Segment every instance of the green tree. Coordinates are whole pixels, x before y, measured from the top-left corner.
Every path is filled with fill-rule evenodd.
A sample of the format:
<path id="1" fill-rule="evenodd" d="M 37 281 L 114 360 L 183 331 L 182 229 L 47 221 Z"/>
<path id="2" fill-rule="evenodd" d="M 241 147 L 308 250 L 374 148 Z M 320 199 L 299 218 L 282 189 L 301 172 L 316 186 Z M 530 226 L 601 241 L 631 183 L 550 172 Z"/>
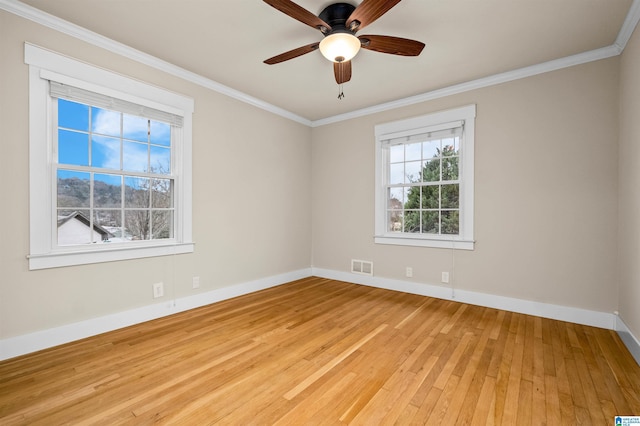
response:
<path id="1" fill-rule="evenodd" d="M 459 168 L 458 153 L 452 145 L 445 145 L 442 150 L 438 149 L 431 160 L 426 161 L 418 179 L 415 183 L 422 183 L 418 186 L 411 186 L 404 207 L 405 211 L 404 232 L 418 233 L 445 234 L 459 234 L 459 184 L 449 182 L 458 179 Z"/>

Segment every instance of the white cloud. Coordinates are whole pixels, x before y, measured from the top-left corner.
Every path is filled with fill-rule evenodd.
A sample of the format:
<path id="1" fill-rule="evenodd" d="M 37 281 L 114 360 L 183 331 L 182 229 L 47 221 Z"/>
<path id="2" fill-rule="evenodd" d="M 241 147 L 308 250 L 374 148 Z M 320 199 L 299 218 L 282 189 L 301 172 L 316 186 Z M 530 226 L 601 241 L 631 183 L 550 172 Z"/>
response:
<path id="1" fill-rule="evenodd" d="M 138 117 L 107 110 L 95 108 L 93 114 L 92 131 L 96 134 L 121 138 L 121 118 L 125 138 L 143 142 L 139 143 L 123 140 L 122 152 L 123 168 L 126 171 L 135 171 L 144 172 L 148 171 L 149 163 L 148 150 L 150 145 L 146 144 L 148 134 L 148 120 L 142 117 Z M 121 170 L 120 160 L 121 139 L 117 139 L 93 135 L 94 151 L 92 155 L 94 166 Z M 165 124 L 151 121 L 151 130 L 155 140 L 170 141 L 170 126 Z"/>

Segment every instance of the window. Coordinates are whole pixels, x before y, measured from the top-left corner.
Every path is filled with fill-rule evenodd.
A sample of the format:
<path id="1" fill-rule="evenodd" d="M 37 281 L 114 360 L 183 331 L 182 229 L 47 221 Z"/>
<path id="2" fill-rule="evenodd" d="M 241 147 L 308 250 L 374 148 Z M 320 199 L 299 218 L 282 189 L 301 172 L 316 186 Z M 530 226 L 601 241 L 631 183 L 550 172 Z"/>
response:
<path id="1" fill-rule="evenodd" d="M 193 100 L 74 60 L 34 46 L 25 44 L 25 62 L 29 64 L 30 80 L 30 269 L 36 269 L 191 252 L 193 248 L 191 236 L 191 130 Z"/>
<path id="2" fill-rule="evenodd" d="M 58 159 L 53 161 L 57 216 L 57 246 L 169 239 L 174 237 L 175 204 L 173 195 L 176 177 L 172 171 L 173 127 L 183 124 L 179 117 L 165 117 L 159 111 L 137 110 L 134 105 L 116 103 L 105 97 L 50 81 L 50 92 L 53 99 L 52 117 L 55 124 L 53 150 Z M 69 218 L 83 218 L 83 226 L 68 227 Z M 111 108 L 100 108 L 96 104 L 102 104 Z M 160 122 L 148 117 L 159 117 Z M 121 111 L 130 110 L 131 114 Z"/>
<path id="3" fill-rule="evenodd" d="M 375 243 L 451 248 L 473 249 L 473 161 L 475 105 L 472 105 L 428 115 L 376 126 L 376 230 Z"/>

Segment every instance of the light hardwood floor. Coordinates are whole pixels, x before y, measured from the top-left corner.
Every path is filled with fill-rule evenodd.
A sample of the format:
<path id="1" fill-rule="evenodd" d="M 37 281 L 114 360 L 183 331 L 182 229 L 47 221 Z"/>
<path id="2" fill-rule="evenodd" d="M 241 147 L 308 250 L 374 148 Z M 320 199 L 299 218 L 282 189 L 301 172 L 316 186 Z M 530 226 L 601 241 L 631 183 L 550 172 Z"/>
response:
<path id="1" fill-rule="evenodd" d="M 576 424 L 613 425 L 615 415 L 640 415 L 640 369 L 616 334 L 612 331 L 453 302 L 317 278 L 308 278 L 267 290 L 6 361 L 0 363 L 0 425 L 115 424 L 245 425 L 250 424 L 385 424 L 482 425 Z"/>

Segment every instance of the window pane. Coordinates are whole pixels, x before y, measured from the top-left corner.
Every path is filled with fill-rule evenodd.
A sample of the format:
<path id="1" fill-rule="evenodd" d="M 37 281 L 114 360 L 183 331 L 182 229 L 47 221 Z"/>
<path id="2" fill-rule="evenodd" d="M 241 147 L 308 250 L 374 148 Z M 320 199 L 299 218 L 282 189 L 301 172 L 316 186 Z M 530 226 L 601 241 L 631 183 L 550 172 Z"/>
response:
<path id="1" fill-rule="evenodd" d="M 172 180 L 168 179 L 152 179 L 152 207 L 157 208 L 173 208 L 173 189 Z"/>
<path id="2" fill-rule="evenodd" d="M 434 158 L 439 156 L 440 144 L 440 140 L 431 140 L 433 141 L 424 142 L 423 145 L 423 158 L 426 159 Z"/>
<path id="3" fill-rule="evenodd" d="M 442 234 L 452 234 L 456 235 L 459 234 L 459 213 L 458 209 L 453 211 L 442 211 Z"/>
<path id="4" fill-rule="evenodd" d="M 439 234 L 439 211 L 426 211 L 422 213 L 422 232 L 432 234 Z"/>
<path id="5" fill-rule="evenodd" d="M 439 198 L 439 186 L 426 186 L 422 188 L 422 197 L 421 201 L 422 201 L 421 207 L 424 209 L 437 209 L 440 207 Z"/>
<path id="6" fill-rule="evenodd" d="M 442 185 L 441 188 L 442 192 L 441 197 L 441 207 L 444 209 L 455 209 L 459 208 L 459 185 L 455 184 L 456 185 Z"/>
<path id="7" fill-rule="evenodd" d="M 388 231 L 393 232 L 402 232 L 403 228 L 403 211 L 387 211 L 387 217 Z"/>
<path id="8" fill-rule="evenodd" d="M 161 145 L 169 147 L 171 144 L 171 126 L 166 123 L 154 121 L 150 121 L 150 141 L 152 144 Z"/>
<path id="9" fill-rule="evenodd" d="M 421 165 L 421 161 L 414 161 L 410 162 L 405 162 L 405 183 L 412 183 L 419 182 L 420 180 Z"/>
<path id="10" fill-rule="evenodd" d="M 404 225 L 404 232 L 415 233 L 420 232 L 420 212 L 411 210 L 412 211 L 405 211 L 404 220 L 405 218 Z"/>
<path id="11" fill-rule="evenodd" d="M 420 209 L 420 187 L 416 186 L 409 187 L 411 188 L 406 188 L 405 202 L 404 209 Z"/>
<path id="12" fill-rule="evenodd" d="M 459 169 L 458 165 L 459 165 L 458 157 L 445 157 L 442 161 L 442 178 L 444 181 L 449 180 L 457 180 L 458 178 Z"/>
<path id="13" fill-rule="evenodd" d="M 152 239 L 164 239 L 173 237 L 173 211 L 152 211 Z"/>
<path id="14" fill-rule="evenodd" d="M 453 153 L 457 153 L 459 148 L 459 137 L 454 137 L 456 138 L 446 138 L 442 140 L 443 152 L 445 152 L 449 151 Z"/>
<path id="15" fill-rule="evenodd" d="M 123 114 L 123 137 L 129 139 L 137 140 L 138 141 L 147 142 L 149 135 L 149 120 L 145 118 L 137 116 L 133 116 L 128 114 Z"/>
<path id="16" fill-rule="evenodd" d="M 122 207 L 122 176 L 117 175 L 99 174 L 94 174 L 94 186 L 93 190 L 94 208 L 111 207 L 115 207 L 119 208 Z"/>
<path id="17" fill-rule="evenodd" d="M 94 210 L 94 223 L 103 227 L 109 231 L 117 232 L 122 225 L 122 219 L 121 210 L 117 209 L 110 209 L 106 210 Z"/>
<path id="18" fill-rule="evenodd" d="M 131 240 L 148 240 L 150 237 L 150 219 L 149 210 L 127 210 L 125 213 L 125 232 L 131 235 Z"/>
<path id="19" fill-rule="evenodd" d="M 122 210 L 111 209 L 109 210 L 98 210 L 94 211 L 94 222 L 109 232 L 108 241 L 113 243 L 120 242 L 126 242 L 132 239 L 131 235 L 125 231 L 122 225 Z"/>
<path id="20" fill-rule="evenodd" d="M 394 145 L 389 147 L 389 154 L 390 162 L 393 163 L 400 162 L 404 161 L 404 147 L 403 143 L 398 145 Z"/>
<path id="21" fill-rule="evenodd" d="M 101 241 L 101 237 L 99 233 L 91 230 L 89 218 L 90 214 L 88 210 L 78 210 L 74 211 L 66 210 L 59 210 L 57 221 L 57 241 L 58 245 L 63 246 L 83 244 L 89 244 L 95 241 Z"/>
<path id="22" fill-rule="evenodd" d="M 89 128 L 89 107 L 86 105 L 62 99 L 58 99 L 58 126 L 61 127 L 88 132 Z"/>
<path id="23" fill-rule="evenodd" d="M 96 225 L 102 236 L 102 241 L 119 242 L 123 240 L 119 238 L 122 234 L 121 215 L 121 210 L 94 210 L 94 225 Z"/>
<path id="24" fill-rule="evenodd" d="M 406 144 L 405 147 L 405 161 L 420 160 L 421 160 L 422 156 L 422 143 L 414 143 L 410 144 Z"/>
<path id="25" fill-rule="evenodd" d="M 125 177 L 125 208 L 148 208 L 150 203 L 149 198 L 149 178 Z"/>
<path id="26" fill-rule="evenodd" d="M 163 174 L 170 174 L 171 168 L 171 151 L 169 148 L 154 146 L 150 146 L 150 171 L 154 173 Z"/>
<path id="27" fill-rule="evenodd" d="M 422 177 L 424 182 L 435 182 L 440 181 L 440 159 L 435 159 L 425 162 L 422 172 Z"/>
<path id="28" fill-rule="evenodd" d="M 404 183 L 404 163 L 399 163 L 395 164 L 389 164 L 389 184 L 399 184 Z"/>
<path id="29" fill-rule="evenodd" d="M 107 168 L 117 170 L 121 170 L 120 159 L 121 158 L 120 151 L 120 139 L 101 136 L 92 136 L 91 157 L 91 165 L 94 167 Z"/>
<path id="30" fill-rule="evenodd" d="M 394 209 L 398 210 L 403 208 L 404 202 L 404 188 L 400 188 L 396 187 L 396 188 L 388 188 L 387 207 L 390 209 Z"/>
<path id="31" fill-rule="evenodd" d="M 61 164 L 88 166 L 89 164 L 89 138 L 88 134 L 64 130 L 58 130 L 58 163 Z"/>
<path id="32" fill-rule="evenodd" d="M 58 170 L 57 175 L 57 207 L 84 208 L 88 208 L 90 201 L 90 174 L 87 172 L 79 172 L 64 170 Z"/>
<path id="33" fill-rule="evenodd" d="M 97 134 L 111 136 L 121 136 L 121 118 L 122 114 L 118 112 L 92 107 L 92 131 Z"/>
<path id="34" fill-rule="evenodd" d="M 123 170 L 128 171 L 146 172 L 149 171 L 148 166 L 148 144 L 123 141 Z"/>

